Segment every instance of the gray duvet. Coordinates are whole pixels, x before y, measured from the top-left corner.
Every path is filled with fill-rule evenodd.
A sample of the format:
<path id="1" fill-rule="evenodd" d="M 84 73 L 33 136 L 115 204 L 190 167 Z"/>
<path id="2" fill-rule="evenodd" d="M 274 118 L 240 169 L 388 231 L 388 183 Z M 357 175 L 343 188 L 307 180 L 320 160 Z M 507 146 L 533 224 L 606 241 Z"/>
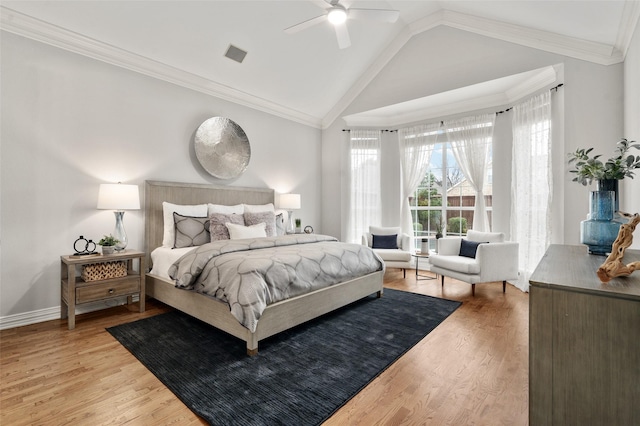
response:
<path id="1" fill-rule="evenodd" d="M 370 248 L 357 244 L 340 243 L 333 237 L 311 234 L 297 234 L 275 237 L 234 240 L 221 240 L 203 245 L 183 256 L 170 267 L 169 275 L 175 282 L 176 287 L 193 290 L 216 298 L 228 303 L 232 314 L 238 321 L 252 332 L 256 330 L 257 322 L 267 305 L 381 270 L 384 264 Z"/>

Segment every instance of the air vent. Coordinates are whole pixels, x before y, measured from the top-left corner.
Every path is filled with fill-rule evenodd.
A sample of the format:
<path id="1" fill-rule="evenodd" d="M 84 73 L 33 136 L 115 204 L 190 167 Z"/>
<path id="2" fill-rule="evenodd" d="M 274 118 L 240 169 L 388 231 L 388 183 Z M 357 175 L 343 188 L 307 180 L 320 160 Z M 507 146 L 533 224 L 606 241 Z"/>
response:
<path id="1" fill-rule="evenodd" d="M 232 45 L 230 45 L 225 55 L 226 57 L 238 62 L 238 63 L 242 63 L 247 53 L 247 52 L 239 48 Z"/>

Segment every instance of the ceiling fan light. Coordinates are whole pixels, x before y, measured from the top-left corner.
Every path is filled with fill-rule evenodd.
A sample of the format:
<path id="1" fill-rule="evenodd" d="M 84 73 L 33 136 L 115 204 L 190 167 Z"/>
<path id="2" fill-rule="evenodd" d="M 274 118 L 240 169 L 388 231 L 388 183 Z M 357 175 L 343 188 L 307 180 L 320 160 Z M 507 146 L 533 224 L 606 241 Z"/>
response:
<path id="1" fill-rule="evenodd" d="M 338 25 L 343 23 L 346 21 L 347 17 L 347 13 L 345 9 L 338 7 L 334 7 L 329 10 L 327 17 L 329 22 L 334 25 Z"/>

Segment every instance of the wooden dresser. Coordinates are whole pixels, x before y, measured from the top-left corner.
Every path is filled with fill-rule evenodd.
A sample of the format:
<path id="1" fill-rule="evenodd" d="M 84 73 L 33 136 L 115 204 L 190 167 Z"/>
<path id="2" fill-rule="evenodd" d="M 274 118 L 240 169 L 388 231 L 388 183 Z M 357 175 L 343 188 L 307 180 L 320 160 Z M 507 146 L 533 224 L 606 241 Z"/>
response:
<path id="1" fill-rule="evenodd" d="M 625 278 L 615 278 L 607 284 L 601 283 L 595 272 L 607 257 L 588 254 L 586 246 L 551 245 L 530 279 L 529 420 L 530 426 L 545 425 L 640 425 L 640 270 Z M 626 250 L 624 262 L 640 261 L 640 250 Z"/>

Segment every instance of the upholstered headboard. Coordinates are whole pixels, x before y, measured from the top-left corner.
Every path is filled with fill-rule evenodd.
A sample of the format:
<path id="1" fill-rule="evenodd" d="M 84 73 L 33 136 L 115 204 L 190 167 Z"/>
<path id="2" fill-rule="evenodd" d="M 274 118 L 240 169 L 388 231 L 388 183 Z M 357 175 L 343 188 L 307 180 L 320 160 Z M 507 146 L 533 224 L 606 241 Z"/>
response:
<path id="1" fill-rule="evenodd" d="M 145 181 L 145 242 L 144 249 L 146 253 L 146 265 L 150 268 L 152 264 L 150 255 L 151 251 L 162 245 L 164 224 L 162 202 L 184 205 L 190 205 L 208 203 L 225 205 L 246 204 L 265 204 L 274 202 L 274 190 L 265 188 L 255 188 L 220 186 L 205 184 L 200 184 L 154 181 Z"/>

